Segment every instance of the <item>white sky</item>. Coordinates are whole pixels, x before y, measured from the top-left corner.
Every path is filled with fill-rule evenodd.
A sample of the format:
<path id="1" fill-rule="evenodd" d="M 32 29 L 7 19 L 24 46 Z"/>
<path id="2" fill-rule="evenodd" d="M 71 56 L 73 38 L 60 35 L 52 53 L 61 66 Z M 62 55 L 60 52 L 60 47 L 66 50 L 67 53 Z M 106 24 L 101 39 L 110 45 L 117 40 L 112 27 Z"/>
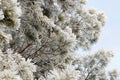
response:
<path id="1" fill-rule="evenodd" d="M 115 69 L 119 69 L 120 71 L 120 0 L 88 0 L 87 6 L 90 8 L 91 6 L 91 8 L 95 8 L 99 11 L 103 11 L 107 17 L 107 21 L 105 26 L 104 27 L 102 31 L 102 33 L 99 40 L 97 44 L 93 46 L 92 51 L 93 53 L 93 51 L 97 51 L 102 48 L 106 50 L 113 50 L 116 54 L 114 58 L 113 58 L 111 62 L 108 66 L 108 70 Z"/>

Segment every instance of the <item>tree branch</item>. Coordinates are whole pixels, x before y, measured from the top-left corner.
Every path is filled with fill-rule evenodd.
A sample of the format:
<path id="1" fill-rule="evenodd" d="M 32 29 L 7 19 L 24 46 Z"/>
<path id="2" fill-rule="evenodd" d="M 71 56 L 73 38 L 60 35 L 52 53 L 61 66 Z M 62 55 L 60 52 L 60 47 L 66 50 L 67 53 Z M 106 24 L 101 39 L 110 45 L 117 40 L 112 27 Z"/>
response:
<path id="1" fill-rule="evenodd" d="M 25 50 L 31 46 L 32 46 L 32 43 L 29 44 L 24 48 L 22 50 L 16 51 L 21 54 L 25 51 Z"/>

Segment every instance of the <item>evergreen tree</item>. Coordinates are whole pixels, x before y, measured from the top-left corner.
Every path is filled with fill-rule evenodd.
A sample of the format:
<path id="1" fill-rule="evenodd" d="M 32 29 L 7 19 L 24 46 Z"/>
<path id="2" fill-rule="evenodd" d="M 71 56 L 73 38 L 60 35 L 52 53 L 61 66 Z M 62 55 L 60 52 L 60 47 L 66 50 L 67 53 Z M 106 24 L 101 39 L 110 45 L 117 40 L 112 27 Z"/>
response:
<path id="1" fill-rule="evenodd" d="M 98 53 L 93 54 L 89 54 L 85 56 L 76 53 L 76 49 L 80 48 L 84 50 L 90 50 L 93 44 L 97 42 L 101 32 L 102 27 L 105 25 L 105 20 L 106 18 L 103 12 L 99 12 L 94 9 L 88 9 L 88 10 L 83 7 L 87 4 L 87 0 L 17 0 L 0 0 L 0 80 L 117 80 L 119 75 L 117 71 L 116 70 L 110 71 L 112 72 L 107 72 L 105 68 L 114 54 L 112 51 L 106 51 L 102 49 L 97 52 Z"/>

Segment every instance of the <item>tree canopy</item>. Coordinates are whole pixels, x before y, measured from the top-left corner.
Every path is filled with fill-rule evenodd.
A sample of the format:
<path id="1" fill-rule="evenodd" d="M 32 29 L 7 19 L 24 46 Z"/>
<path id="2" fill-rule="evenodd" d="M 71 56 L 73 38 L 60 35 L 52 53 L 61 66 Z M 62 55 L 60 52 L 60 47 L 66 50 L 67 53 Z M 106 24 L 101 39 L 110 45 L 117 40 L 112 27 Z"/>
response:
<path id="1" fill-rule="evenodd" d="M 76 51 L 79 47 L 80 48 L 84 50 L 89 50 L 91 49 L 93 44 L 95 44 L 98 40 L 102 29 L 105 24 L 106 20 L 106 18 L 103 12 L 97 11 L 94 9 L 86 9 L 83 7 L 87 4 L 87 0 L 0 0 L 0 80 L 117 80 L 119 75 L 119 73 L 115 70 L 110 71 L 106 71 L 106 67 L 109 62 L 114 55 L 114 52 L 101 49 L 97 52 L 94 54 L 90 54 L 83 56 L 81 54 L 77 54 Z"/>

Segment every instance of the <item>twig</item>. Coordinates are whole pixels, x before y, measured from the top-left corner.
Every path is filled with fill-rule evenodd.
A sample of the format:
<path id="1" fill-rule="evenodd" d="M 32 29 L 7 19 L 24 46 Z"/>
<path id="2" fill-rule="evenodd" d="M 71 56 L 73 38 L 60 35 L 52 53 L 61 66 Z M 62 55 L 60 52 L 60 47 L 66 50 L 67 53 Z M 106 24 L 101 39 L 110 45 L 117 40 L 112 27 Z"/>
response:
<path id="1" fill-rule="evenodd" d="M 32 43 L 29 44 L 24 48 L 23 49 L 18 51 L 19 54 L 20 52 L 20 54 L 24 52 L 25 50 L 31 46 L 32 46 Z"/>

